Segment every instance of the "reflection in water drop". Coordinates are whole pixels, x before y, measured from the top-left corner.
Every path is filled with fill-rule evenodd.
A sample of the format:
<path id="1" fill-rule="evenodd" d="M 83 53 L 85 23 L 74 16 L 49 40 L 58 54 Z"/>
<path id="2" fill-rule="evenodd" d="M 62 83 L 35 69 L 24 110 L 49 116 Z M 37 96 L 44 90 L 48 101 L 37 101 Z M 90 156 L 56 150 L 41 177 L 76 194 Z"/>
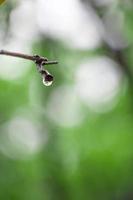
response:
<path id="1" fill-rule="evenodd" d="M 53 82 L 53 76 L 49 74 L 48 74 L 44 76 L 43 79 L 43 84 L 46 86 L 51 86 Z"/>
<path id="2" fill-rule="evenodd" d="M 43 84 L 46 86 L 51 86 L 53 82 L 54 81 L 46 81 L 43 77 Z"/>

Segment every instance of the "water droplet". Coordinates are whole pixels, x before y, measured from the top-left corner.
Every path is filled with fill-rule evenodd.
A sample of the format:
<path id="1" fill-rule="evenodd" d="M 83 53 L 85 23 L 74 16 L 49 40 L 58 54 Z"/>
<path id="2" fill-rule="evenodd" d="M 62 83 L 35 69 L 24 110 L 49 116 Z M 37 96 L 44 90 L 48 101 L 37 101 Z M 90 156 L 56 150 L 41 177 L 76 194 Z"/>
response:
<path id="1" fill-rule="evenodd" d="M 48 74 L 44 76 L 43 79 L 43 84 L 46 86 L 51 86 L 53 82 L 53 76 L 49 74 Z"/>

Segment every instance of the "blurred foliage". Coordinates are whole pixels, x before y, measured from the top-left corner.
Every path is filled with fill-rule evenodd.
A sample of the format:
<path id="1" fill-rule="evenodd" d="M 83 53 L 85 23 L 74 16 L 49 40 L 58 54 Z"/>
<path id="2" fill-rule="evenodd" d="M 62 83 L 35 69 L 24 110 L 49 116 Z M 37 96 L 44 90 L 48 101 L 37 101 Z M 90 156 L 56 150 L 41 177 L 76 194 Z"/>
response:
<path id="1" fill-rule="evenodd" d="M 4 0 L 0 0 L 0 5 L 6 1 Z"/>
<path id="2" fill-rule="evenodd" d="M 84 119 L 82 123 L 72 127 L 66 127 L 57 125 L 54 121 L 49 118 L 46 111 L 52 93 L 59 87 L 63 85 L 68 85 L 72 87 L 74 83 L 73 77 L 79 63 L 86 58 L 90 58 L 99 55 L 103 55 L 107 51 L 102 47 L 93 51 L 84 51 L 71 49 L 60 42 L 40 35 L 39 39 L 32 44 L 32 52 L 40 55 L 44 55 L 49 58 L 55 58 L 59 61 L 59 65 L 49 69 L 55 77 L 55 84 L 51 87 L 43 87 L 41 80 L 32 64 L 32 67 L 20 80 L 14 81 L 0 79 L 0 129 L 1 137 L 0 147 L 3 140 L 2 139 L 6 133 L 4 128 L 8 122 L 17 115 L 21 115 L 27 116 L 41 127 L 40 132 L 43 136 L 45 127 L 48 132 L 48 137 L 47 141 L 39 153 L 21 159 L 21 154 L 19 159 L 9 157 L 10 153 L 6 154 L 2 149 L 0 152 L 0 199 L 11 200 L 70 200 L 100 200 L 127 200 L 133 199 L 133 150 L 132 146 L 133 136 L 133 94 L 129 88 L 128 77 L 124 77 L 124 88 L 117 97 L 117 105 L 113 107 L 110 111 L 103 113 L 96 113 L 92 111 L 85 105 L 81 104 L 82 112 L 84 115 Z M 133 48 L 132 44 L 133 40 L 133 8 L 121 4 L 118 8 L 123 14 L 125 22 L 124 34 L 127 38 L 130 45 L 128 50 L 123 53 L 130 68 L 133 69 Z M 7 19 L 9 14 L 10 5 L 0 11 L 1 13 L 4 10 L 6 16 L 3 18 L 5 25 L 9 23 Z M 30 99 L 29 88 L 33 94 Z M 57 119 L 60 113 L 56 113 Z M 32 82 L 34 87 L 30 88 Z M 62 102 L 60 99 L 59 107 Z"/>

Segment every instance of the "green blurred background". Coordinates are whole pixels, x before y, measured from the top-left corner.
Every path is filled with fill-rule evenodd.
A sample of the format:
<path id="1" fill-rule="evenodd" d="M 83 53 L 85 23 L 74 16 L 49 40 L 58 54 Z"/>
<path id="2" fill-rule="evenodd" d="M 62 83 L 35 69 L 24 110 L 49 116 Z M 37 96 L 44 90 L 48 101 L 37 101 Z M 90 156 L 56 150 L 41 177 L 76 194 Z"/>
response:
<path id="1" fill-rule="evenodd" d="M 30 61 L 0 55 L 0 200 L 100 200 L 133 200 L 133 194 L 133 84 L 133 5 L 132 0 L 33 0 L 7 0 L 0 8 L 0 49 L 4 49 L 33 55 L 37 54 L 48 57 L 51 60 L 57 59 L 60 63 L 55 66 L 48 66 L 47 68 L 54 77 L 54 82 L 52 86 L 48 87 L 43 85 L 41 77 L 38 73 L 34 64 Z"/>

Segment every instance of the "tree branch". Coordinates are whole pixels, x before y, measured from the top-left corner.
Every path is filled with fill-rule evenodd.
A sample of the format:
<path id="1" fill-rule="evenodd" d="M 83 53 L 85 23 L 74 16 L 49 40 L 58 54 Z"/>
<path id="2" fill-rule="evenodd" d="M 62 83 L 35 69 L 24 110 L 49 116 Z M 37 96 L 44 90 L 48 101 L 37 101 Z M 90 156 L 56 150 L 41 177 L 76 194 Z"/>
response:
<path id="1" fill-rule="evenodd" d="M 9 56 L 21 58 L 33 61 L 37 64 L 48 65 L 54 64 L 58 64 L 58 62 L 56 61 L 48 61 L 48 59 L 47 58 L 36 55 L 33 56 L 20 53 L 13 52 L 2 50 L 0 50 L 0 55 L 4 55 Z"/>
<path id="2" fill-rule="evenodd" d="M 53 82 L 54 78 L 47 70 L 43 69 L 43 67 L 41 66 L 45 65 L 56 64 L 59 62 L 55 61 L 48 61 L 48 59 L 44 57 L 38 56 L 40 55 L 35 55 L 33 56 L 25 54 L 13 52 L 2 50 L 0 50 L 0 55 L 10 56 L 15 57 L 21 58 L 33 61 L 36 65 L 38 71 L 41 75 L 43 80 L 43 84 L 46 86 L 50 86 Z"/>

